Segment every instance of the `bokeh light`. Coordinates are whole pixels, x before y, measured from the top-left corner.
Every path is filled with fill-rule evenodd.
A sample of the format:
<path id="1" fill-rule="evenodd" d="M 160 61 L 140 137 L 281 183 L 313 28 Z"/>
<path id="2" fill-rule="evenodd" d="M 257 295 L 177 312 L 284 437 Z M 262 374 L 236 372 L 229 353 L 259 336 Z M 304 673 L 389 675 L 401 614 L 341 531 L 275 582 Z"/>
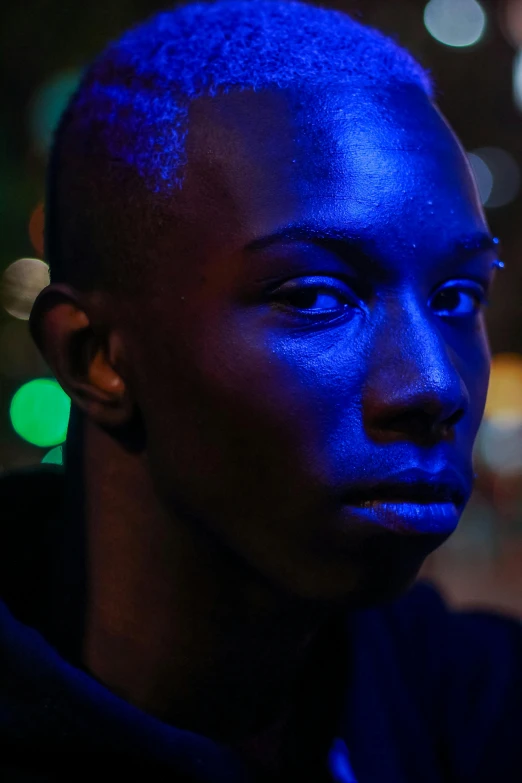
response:
<path id="1" fill-rule="evenodd" d="M 522 356 L 512 353 L 501 353 L 492 358 L 491 373 L 484 417 L 489 420 L 518 421 L 522 424 Z"/>
<path id="2" fill-rule="evenodd" d="M 0 326 L 0 372 L 3 377 L 16 381 L 22 381 L 32 377 L 51 375 L 51 372 L 32 339 L 27 321 L 10 319 Z"/>
<path id="3" fill-rule="evenodd" d="M 484 205 L 489 198 L 493 189 L 493 174 L 483 159 L 474 153 L 470 152 L 467 156 L 475 177 L 475 179 L 481 202 Z"/>
<path id="4" fill-rule="evenodd" d="M 424 9 L 424 23 L 429 33 L 439 42 L 451 47 L 466 47 L 474 45 L 483 37 L 487 21 L 485 12 L 477 0 L 430 0 Z"/>
<path id="5" fill-rule="evenodd" d="M 54 131 L 57 126 L 61 116 L 78 85 L 82 74 L 82 70 L 72 69 L 56 74 L 43 84 L 34 96 L 31 102 L 29 119 L 31 135 L 35 149 L 45 156 L 51 144 Z"/>
<path id="6" fill-rule="evenodd" d="M 513 65 L 513 99 L 516 107 L 522 112 L 522 48 L 517 51 L 517 52 L 514 58 Z"/>
<path id="7" fill-rule="evenodd" d="M 522 420 L 518 422 L 500 419 L 491 419 L 483 422 L 478 443 L 479 450 L 482 461 L 492 472 L 504 478 L 515 475 L 522 474 Z"/>
<path id="8" fill-rule="evenodd" d="M 3 306 L 8 313 L 17 319 L 28 320 L 34 301 L 42 289 L 49 284 L 49 266 L 42 261 L 34 258 L 22 258 L 9 265 L 2 276 L 0 293 Z"/>
<path id="9" fill-rule="evenodd" d="M 500 23 L 503 31 L 507 39 L 513 44 L 518 47 L 522 42 L 522 0 L 506 0 L 501 7 L 500 16 Z"/>
<path id="10" fill-rule="evenodd" d="M 38 256 L 43 257 L 44 253 L 44 206 L 43 202 L 40 202 L 33 211 L 29 224 L 29 236 L 34 249 L 38 255 Z"/>
<path id="11" fill-rule="evenodd" d="M 493 357 L 491 375 L 484 417 L 476 444 L 476 452 L 484 465 L 497 476 L 504 478 L 522 473 L 522 356 L 511 353 L 504 353 Z"/>
<path id="12" fill-rule="evenodd" d="M 63 465 L 63 448 L 61 445 L 52 449 L 45 455 L 41 461 L 44 464 L 54 464 Z"/>
<path id="13" fill-rule="evenodd" d="M 54 379 L 41 378 L 30 381 L 18 389 L 12 399 L 10 407 L 10 415 L 12 426 L 19 436 L 36 446 L 45 447 L 55 446 L 65 441 L 70 411 L 70 399 Z"/>
<path id="14" fill-rule="evenodd" d="M 521 178 L 519 165 L 512 155 L 503 149 L 494 147 L 483 147 L 474 150 L 467 155 L 474 172 L 482 202 L 486 208 L 499 208 L 512 202 L 516 197 L 520 189 L 520 182 Z"/>

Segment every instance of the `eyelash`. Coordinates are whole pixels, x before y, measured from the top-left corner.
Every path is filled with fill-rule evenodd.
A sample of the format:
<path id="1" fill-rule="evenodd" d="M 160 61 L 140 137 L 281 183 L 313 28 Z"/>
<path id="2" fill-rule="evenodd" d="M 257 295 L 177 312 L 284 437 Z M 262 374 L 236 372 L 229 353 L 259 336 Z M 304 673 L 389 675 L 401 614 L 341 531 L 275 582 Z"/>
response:
<path id="1" fill-rule="evenodd" d="M 464 318 L 479 314 L 483 308 L 489 304 L 488 295 L 488 287 L 480 283 L 470 280 L 454 280 L 446 283 L 437 289 L 430 299 L 430 305 L 433 303 L 436 297 L 446 293 L 456 291 L 469 294 L 475 297 L 477 305 L 473 312 L 465 313 L 439 313 L 440 317 L 447 318 Z"/>
<path id="2" fill-rule="evenodd" d="M 333 320 L 339 317 L 338 313 L 332 317 L 333 313 L 341 308 L 325 308 L 313 311 L 308 308 L 300 308 L 288 303 L 291 298 L 310 292 L 324 292 L 331 296 L 335 295 L 346 299 L 344 310 L 350 306 L 357 309 L 359 302 L 358 298 L 347 285 L 338 281 L 337 285 L 332 285 L 332 278 L 319 278 L 300 278 L 289 281 L 272 292 L 272 300 L 278 306 L 284 309 L 308 318 L 312 317 L 317 320 Z"/>
<path id="3" fill-rule="evenodd" d="M 332 321 L 342 318 L 348 307 L 361 310 L 361 304 L 360 300 L 347 284 L 337 281 L 337 285 L 332 284 L 333 278 L 310 277 L 293 279 L 272 291 L 272 301 L 286 311 L 308 320 Z M 436 297 L 446 293 L 456 291 L 461 294 L 467 294 L 475 298 L 476 306 L 471 312 L 460 313 L 448 311 L 444 312 L 443 307 L 439 308 L 439 317 L 447 319 L 460 319 L 469 318 L 477 315 L 489 304 L 487 295 L 488 285 L 467 279 L 448 281 L 440 286 L 428 300 L 431 307 Z M 324 292 L 328 295 L 342 297 L 347 300 L 344 305 L 336 308 L 325 308 L 314 310 L 307 308 L 300 308 L 288 303 L 292 296 L 301 295 L 307 292 Z"/>

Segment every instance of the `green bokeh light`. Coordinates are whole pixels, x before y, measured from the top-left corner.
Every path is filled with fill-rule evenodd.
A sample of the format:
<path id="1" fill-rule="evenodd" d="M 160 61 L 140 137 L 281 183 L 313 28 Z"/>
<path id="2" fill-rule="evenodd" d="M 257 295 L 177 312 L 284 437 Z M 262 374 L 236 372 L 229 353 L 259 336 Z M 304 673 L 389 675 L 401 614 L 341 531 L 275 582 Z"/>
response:
<path id="1" fill-rule="evenodd" d="M 44 464 L 52 464 L 63 465 L 63 447 L 60 445 L 50 450 L 44 457 L 41 462 Z"/>
<path id="2" fill-rule="evenodd" d="M 30 119 L 31 132 L 37 149 L 41 154 L 45 154 L 50 146 L 54 131 L 69 101 L 79 84 L 82 74 L 81 69 L 72 69 L 56 74 L 42 85 L 32 101 Z"/>
<path id="3" fill-rule="evenodd" d="M 66 437 L 70 410 L 70 399 L 55 380 L 49 379 L 36 379 L 25 384 L 17 390 L 11 402 L 10 409 L 10 415 L 12 426 L 19 436 L 36 446 L 47 447 L 55 446 L 65 441 Z"/>

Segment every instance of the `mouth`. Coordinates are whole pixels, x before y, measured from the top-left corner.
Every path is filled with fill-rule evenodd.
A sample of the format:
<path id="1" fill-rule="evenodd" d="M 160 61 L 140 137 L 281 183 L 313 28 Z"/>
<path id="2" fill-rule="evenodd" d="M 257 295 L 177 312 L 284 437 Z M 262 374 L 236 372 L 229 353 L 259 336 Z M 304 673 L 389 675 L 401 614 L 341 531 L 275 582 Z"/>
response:
<path id="1" fill-rule="evenodd" d="M 410 502 L 390 502 L 374 501 L 361 506 L 344 505 L 351 519 L 356 521 L 379 526 L 397 533 L 408 534 L 429 534 L 447 537 L 452 534 L 457 527 L 461 512 L 460 508 L 453 503 L 425 503 L 421 504 Z"/>
<path id="2" fill-rule="evenodd" d="M 469 489 L 463 478 L 452 470 L 439 473 L 427 473 L 419 469 L 394 475 L 384 481 L 359 485 L 346 493 L 343 497 L 343 504 L 349 516 L 360 522 L 372 523 L 400 533 L 434 534 L 447 537 L 456 529 L 461 514 L 469 496 Z"/>

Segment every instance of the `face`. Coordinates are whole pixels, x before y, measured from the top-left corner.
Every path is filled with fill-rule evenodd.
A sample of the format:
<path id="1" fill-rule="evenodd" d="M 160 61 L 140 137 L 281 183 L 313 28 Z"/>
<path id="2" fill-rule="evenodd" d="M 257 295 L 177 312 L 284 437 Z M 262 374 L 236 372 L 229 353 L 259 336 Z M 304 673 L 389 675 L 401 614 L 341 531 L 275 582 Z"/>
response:
<path id="1" fill-rule="evenodd" d="M 184 189 L 153 240 L 153 270 L 141 295 L 139 320 L 132 305 L 123 331 L 132 359 L 132 386 L 146 426 L 148 463 L 160 498 L 173 516 L 203 527 L 259 575 L 294 595 L 361 605 L 393 595 L 410 585 L 425 557 L 453 531 L 472 488 L 471 452 L 485 402 L 489 358 L 483 310 L 496 256 L 464 154 L 441 115 L 416 87 L 396 87 L 373 91 L 342 86 L 323 92 L 284 91 L 248 92 L 200 100 L 191 109 Z"/>

